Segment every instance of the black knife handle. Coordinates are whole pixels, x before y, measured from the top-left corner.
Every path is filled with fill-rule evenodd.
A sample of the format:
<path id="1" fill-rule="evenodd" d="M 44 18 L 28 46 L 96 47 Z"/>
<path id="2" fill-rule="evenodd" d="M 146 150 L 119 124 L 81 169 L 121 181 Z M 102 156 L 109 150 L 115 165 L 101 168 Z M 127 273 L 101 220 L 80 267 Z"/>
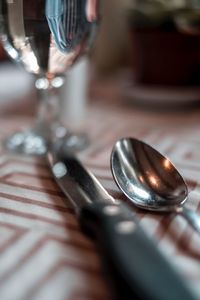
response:
<path id="1" fill-rule="evenodd" d="M 93 203 L 92 205 L 88 205 L 83 208 L 80 213 L 80 223 L 83 231 L 95 239 L 103 261 L 106 272 L 111 275 L 112 285 L 115 290 L 115 298 L 119 299 L 128 300 L 140 299 L 141 300 L 196 300 L 195 296 L 193 295 L 181 276 L 177 273 L 170 263 L 159 250 L 155 242 L 145 234 L 134 215 L 126 205 L 120 204 Z"/>

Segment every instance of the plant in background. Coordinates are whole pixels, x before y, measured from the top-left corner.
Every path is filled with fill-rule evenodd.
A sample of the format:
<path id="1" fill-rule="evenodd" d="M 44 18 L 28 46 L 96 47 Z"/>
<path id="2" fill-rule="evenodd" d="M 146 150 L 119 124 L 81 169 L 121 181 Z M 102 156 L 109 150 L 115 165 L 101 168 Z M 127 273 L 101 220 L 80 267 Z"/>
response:
<path id="1" fill-rule="evenodd" d="M 159 27 L 165 25 L 169 28 L 176 27 L 186 30 L 200 31 L 200 0 L 131 0 L 131 7 L 129 15 L 129 19 L 134 26 L 141 27 Z"/>
<path id="2" fill-rule="evenodd" d="M 130 0 L 132 5 L 129 12 L 129 26 L 131 50 L 132 52 L 131 61 L 134 72 L 134 80 L 141 84 L 150 85 L 154 84 L 162 86 L 199 86 L 200 82 L 200 0 Z"/>

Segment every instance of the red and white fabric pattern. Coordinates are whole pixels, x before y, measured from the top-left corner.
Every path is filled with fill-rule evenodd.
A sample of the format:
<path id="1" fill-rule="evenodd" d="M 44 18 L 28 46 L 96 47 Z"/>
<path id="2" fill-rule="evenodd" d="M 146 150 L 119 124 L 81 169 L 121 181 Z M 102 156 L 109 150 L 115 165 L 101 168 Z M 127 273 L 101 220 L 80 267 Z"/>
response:
<path id="1" fill-rule="evenodd" d="M 67 200 L 55 183 L 44 159 L 10 154 L 1 145 L 0 154 L 0 295 L 0 300 L 55 300 L 110 300 L 97 253 L 93 243 L 81 233 L 74 213 Z M 121 201 L 127 201 L 117 187 L 112 178 L 109 163 L 112 146 L 117 139 L 124 136 L 133 136 L 148 142 L 170 158 L 179 169 L 188 183 L 190 193 L 187 205 L 200 213 L 200 125 L 197 121 L 200 117 L 195 113 L 189 112 L 178 116 L 165 113 L 147 112 L 125 106 L 100 104 L 98 102 L 89 109 L 87 122 L 85 127 L 91 139 L 91 145 L 87 150 L 80 154 L 80 159 L 97 177 L 108 191 L 117 199 Z M 130 204 L 130 209 L 135 211 L 146 232 L 155 238 L 160 249 L 188 282 L 196 294 L 200 298 L 200 238 L 186 222 L 180 216 L 156 214 L 140 210 Z M 29 119 L 20 117 L 12 120 L 1 118 L 0 123 L 0 140 L 17 128 L 28 126 Z"/>

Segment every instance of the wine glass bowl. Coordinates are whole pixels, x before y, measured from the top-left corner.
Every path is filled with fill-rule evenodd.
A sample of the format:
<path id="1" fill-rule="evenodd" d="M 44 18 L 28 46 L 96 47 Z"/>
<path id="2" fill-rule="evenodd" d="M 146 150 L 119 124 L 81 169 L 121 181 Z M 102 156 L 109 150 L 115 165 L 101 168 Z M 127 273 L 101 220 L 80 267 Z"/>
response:
<path id="1" fill-rule="evenodd" d="M 29 72 L 35 75 L 35 86 L 39 93 L 41 99 L 38 112 L 38 116 L 33 128 L 23 132 L 19 132 L 6 139 L 6 147 L 15 152 L 31 154 L 44 154 L 46 151 L 51 140 L 57 137 L 63 136 L 72 138 L 72 134 L 60 124 L 59 117 L 61 107 L 59 100 L 58 92 L 65 80 L 65 72 L 82 56 L 86 54 L 91 47 L 96 36 L 97 20 L 97 0 L 12 0 L 0 0 L 0 34 L 2 43 L 5 49 L 12 59 L 18 62 Z M 80 146 L 83 141 L 80 137 L 81 144 L 76 135 L 74 141 Z"/>

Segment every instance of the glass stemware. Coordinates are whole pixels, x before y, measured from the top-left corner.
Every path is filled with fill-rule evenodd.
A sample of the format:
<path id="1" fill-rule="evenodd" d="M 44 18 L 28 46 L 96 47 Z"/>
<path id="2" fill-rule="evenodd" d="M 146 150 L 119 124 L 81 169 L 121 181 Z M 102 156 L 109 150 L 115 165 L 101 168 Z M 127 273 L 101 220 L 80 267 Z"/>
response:
<path id="1" fill-rule="evenodd" d="M 65 72 L 83 55 L 87 53 L 93 43 L 97 27 L 97 0 L 0 0 L 0 33 L 2 44 L 4 48 L 12 59 L 21 64 L 28 72 L 32 73 L 36 76 L 35 85 L 40 98 L 37 118 L 32 128 L 22 132 L 18 132 L 7 138 L 5 142 L 7 148 L 14 152 L 20 153 L 41 155 L 45 153 L 52 139 L 59 138 L 65 138 L 66 142 L 76 147 L 81 148 L 85 143 L 85 137 L 72 134 L 61 124 L 59 119 L 61 106 L 59 102 L 59 91 L 65 80 Z"/>

